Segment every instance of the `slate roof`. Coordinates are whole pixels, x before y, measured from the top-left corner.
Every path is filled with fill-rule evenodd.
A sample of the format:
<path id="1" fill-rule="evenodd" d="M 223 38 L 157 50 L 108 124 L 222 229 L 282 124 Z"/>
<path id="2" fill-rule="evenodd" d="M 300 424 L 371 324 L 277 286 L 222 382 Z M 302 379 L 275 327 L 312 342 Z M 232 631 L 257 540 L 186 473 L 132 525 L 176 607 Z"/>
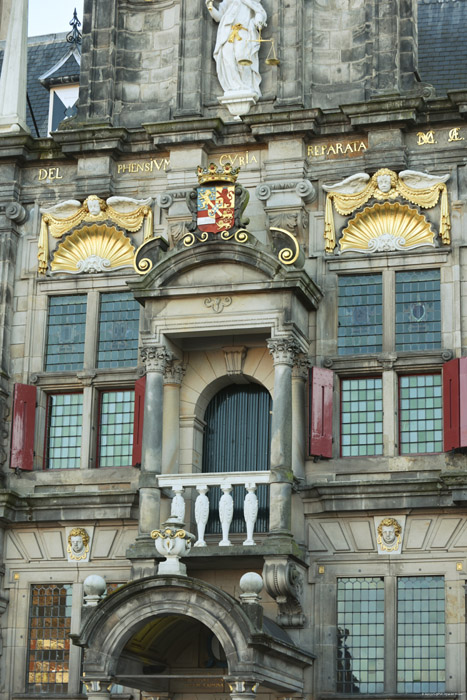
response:
<path id="1" fill-rule="evenodd" d="M 47 72 L 57 64 L 70 49 L 70 45 L 66 40 L 67 31 L 62 33 L 28 38 L 28 73 L 27 90 L 29 99 L 33 108 L 34 114 L 41 138 L 46 137 L 47 133 L 50 94 L 48 89 L 43 86 L 37 78 Z M 70 57 L 51 77 L 63 77 L 71 74 L 76 75 L 79 71 L 74 57 Z M 27 123 L 32 135 L 37 136 L 30 110 L 28 105 L 27 110 Z M 4 41 L 0 54 L 0 68 L 3 61 L 3 51 Z"/>
<path id="2" fill-rule="evenodd" d="M 438 96 L 446 95 L 448 90 L 467 88 L 467 0 L 418 0 L 418 22 L 419 44 L 418 59 L 421 80 L 432 84 L 435 88 Z"/>

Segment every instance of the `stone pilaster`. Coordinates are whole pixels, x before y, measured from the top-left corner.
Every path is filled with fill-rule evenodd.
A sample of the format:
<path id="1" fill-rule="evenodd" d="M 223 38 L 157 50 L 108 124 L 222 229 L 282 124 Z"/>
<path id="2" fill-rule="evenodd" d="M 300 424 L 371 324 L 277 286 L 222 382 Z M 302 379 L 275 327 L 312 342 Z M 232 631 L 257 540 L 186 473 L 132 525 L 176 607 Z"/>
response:
<path id="1" fill-rule="evenodd" d="M 270 534 L 278 536 L 291 536 L 291 493 L 293 477 L 292 466 L 292 370 L 299 347 L 296 340 L 292 335 L 268 340 L 268 347 L 273 358 L 274 370 L 274 385 L 273 408 L 271 427 L 271 461 L 270 506 Z"/>
<path id="2" fill-rule="evenodd" d="M 293 418 L 292 445 L 292 468 L 295 479 L 303 480 L 305 477 L 305 458 L 306 426 L 306 382 L 311 364 L 309 359 L 305 354 L 301 353 L 296 356 L 292 374 L 292 414 Z"/>
<path id="3" fill-rule="evenodd" d="M 141 356 L 146 368 L 146 380 L 142 450 L 142 469 L 139 492 L 140 498 L 139 537 L 149 537 L 149 533 L 160 524 L 160 492 L 156 484 L 156 475 L 161 473 L 162 469 L 163 406 L 163 377 L 167 364 L 173 358 L 164 346 L 150 346 L 141 348 Z"/>
<path id="4" fill-rule="evenodd" d="M 180 361 L 172 360 L 167 363 L 164 375 L 164 396 L 163 429 L 162 468 L 162 473 L 167 474 L 177 474 L 179 470 L 180 428 L 180 387 L 186 371 L 185 367 Z"/>
<path id="5" fill-rule="evenodd" d="M 27 58 L 28 0 L 16 0 L 12 3 L 0 82 L 0 133 L 7 132 L 29 131 L 26 122 Z"/>

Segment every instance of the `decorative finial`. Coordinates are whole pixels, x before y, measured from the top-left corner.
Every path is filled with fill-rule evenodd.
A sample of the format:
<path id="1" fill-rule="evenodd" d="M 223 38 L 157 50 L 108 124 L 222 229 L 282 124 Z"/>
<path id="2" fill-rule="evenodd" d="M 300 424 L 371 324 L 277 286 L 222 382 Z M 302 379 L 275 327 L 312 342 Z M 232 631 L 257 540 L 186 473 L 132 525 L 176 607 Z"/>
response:
<path id="1" fill-rule="evenodd" d="M 82 35 L 78 28 L 82 25 L 78 18 L 76 9 L 75 7 L 72 20 L 69 23 L 72 29 L 67 35 L 66 40 L 69 43 L 75 44 L 79 48 L 82 42 Z"/>

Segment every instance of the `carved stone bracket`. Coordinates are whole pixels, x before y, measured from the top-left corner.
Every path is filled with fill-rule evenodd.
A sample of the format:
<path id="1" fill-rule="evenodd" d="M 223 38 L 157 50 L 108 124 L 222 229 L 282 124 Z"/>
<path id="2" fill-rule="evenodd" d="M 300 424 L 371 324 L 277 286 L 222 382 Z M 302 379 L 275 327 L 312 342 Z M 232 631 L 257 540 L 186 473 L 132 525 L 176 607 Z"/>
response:
<path id="1" fill-rule="evenodd" d="M 389 353 L 385 356 L 381 355 L 376 358 L 384 371 L 388 371 L 392 370 L 397 359 L 397 353 Z"/>
<path id="2" fill-rule="evenodd" d="M 151 346 L 147 347 L 143 347 L 140 351 L 142 360 L 146 367 L 146 372 L 157 372 L 163 374 L 165 371 L 168 362 L 172 361 L 173 357 L 171 353 L 163 346 Z"/>
<path id="3" fill-rule="evenodd" d="M 316 198 L 317 194 L 316 190 L 311 181 L 307 179 L 302 180 L 285 182 L 281 181 L 263 183 L 257 186 L 256 191 L 257 198 L 270 204 L 268 200 L 277 194 L 282 195 L 281 199 L 284 200 L 284 196 L 292 196 L 295 204 L 310 203 Z"/>
<path id="4" fill-rule="evenodd" d="M 273 365 L 282 364 L 292 366 L 294 365 L 296 357 L 300 352 L 300 348 L 296 339 L 291 336 L 274 339 L 268 339 L 267 342 L 268 348 L 273 358 Z"/>
<path id="5" fill-rule="evenodd" d="M 306 619 L 303 610 L 302 604 L 304 573 L 300 566 L 292 562 L 286 557 L 279 556 L 264 559 L 263 578 L 267 592 L 276 602 L 279 608 L 277 623 L 285 627 L 303 627 Z"/>
<path id="6" fill-rule="evenodd" d="M 308 179 L 286 182 L 267 182 L 257 186 L 256 195 L 260 201 L 264 201 L 269 228 L 285 229 L 291 233 L 304 237 L 307 230 L 309 218 L 305 206 L 316 198 L 316 189 Z"/>
<path id="7" fill-rule="evenodd" d="M 97 374 L 96 371 L 91 370 L 83 371 L 77 372 L 77 375 L 76 375 L 79 380 L 83 385 L 88 387 L 92 385 L 95 378 Z"/>

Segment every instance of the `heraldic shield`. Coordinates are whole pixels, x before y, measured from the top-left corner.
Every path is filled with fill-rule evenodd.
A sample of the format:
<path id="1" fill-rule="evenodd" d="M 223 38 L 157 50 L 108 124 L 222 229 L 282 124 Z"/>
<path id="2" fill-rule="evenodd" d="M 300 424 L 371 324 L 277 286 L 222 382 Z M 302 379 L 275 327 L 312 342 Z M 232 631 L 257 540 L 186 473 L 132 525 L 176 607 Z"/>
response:
<path id="1" fill-rule="evenodd" d="M 237 242 L 247 242 L 249 233 L 243 227 L 249 222 L 241 218 L 249 198 L 248 191 L 235 182 L 240 169 L 235 169 L 228 163 L 221 168 L 212 162 L 207 169 L 198 167 L 198 176 L 199 186 L 190 193 L 187 198 L 187 203 L 192 215 L 192 222 L 187 225 L 188 232 L 183 239 L 183 245 L 188 247 L 197 243 L 203 243 L 220 238 L 226 241 L 233 239 Z"/>
<path id="2" fill-rule="evenodd" d="M 197 188 L 198 195 L 197 214 L 197 218 L 198 228 L 202 231 L 215 234 L 231 229 L 234 225 L 235 211 L 235 187 L 231 185 L 224 186 L 214 185 L 212 186 L 202 186 Z"/>

